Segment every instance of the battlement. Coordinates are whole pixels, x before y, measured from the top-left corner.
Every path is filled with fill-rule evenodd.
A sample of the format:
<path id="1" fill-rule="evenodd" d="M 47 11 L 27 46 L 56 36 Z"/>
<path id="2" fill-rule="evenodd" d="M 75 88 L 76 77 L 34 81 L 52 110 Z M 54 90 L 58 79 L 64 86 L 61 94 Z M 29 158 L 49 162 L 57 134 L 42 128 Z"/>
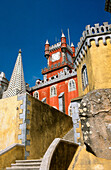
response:
<path id="1" fill-rule="evenodd" d="M 108 22 L 103 22 L 103 25 L 99 26 L 99 23 L 98 23 L 94 25 L 96 26 L 92 27 L 89 25 L 86 26 L 86 30 L 84 31 L 83 31 L 82 35 L 84 35 L 80 38 L 80 42 L 78 43 L 78 47 L 76 49 L 75 53 L 75 57 L 76 59 L 74 64 L 75 68 L 76 68 L 81 61 L 81 60 L 83 57 L 84 55 L 85 57 L 85 52 L 87 51 L 87 47 L 90 47 L 91 45 L 91 41 L 94 40 L 97 47 L 98 45 L 99 47 L 99 40 L 101 39 L 103 40 L 103 44 L 105 45 L 107 44 L 106 42 L 107 38 L 110 38 L 111 40 L 111 24 L 108 24 Z"/>
<path id="2" fill-rule="evenodd" d="M 53 71 L 62 67 L 67 66 L 71 68 L 71 69 L 75 67 L 74 66 L 72 62 L 71 64 L 70 62 L 66 60 L 67 61 L 63 61 L 62 63 L 59 62 L 53 65 L 52 64 L 50 68 L 50 66 L 47 68 L 42 69 L 42 74 L 45 74 L 49 72 Z"/>
<path id="3" fill-rule="evenodd" d="M 51 46 L 49 46 L 49 51 L 53 51 L 61 47 L 61 42 L 58 42 L 58 43 Z"/>
<path id="4" fill-rule="evenodd" d="M 97 36 L 101 34 L 102 35 L 109 32 L 110 33 L 111 24 L 108 25 L 108 22 L 104 22 L 103 25 L 99 26 L 99 23 L 95 24 L 95 27 L 92 27 L 89 25 L 86 26 L 86 30 L 84 31 L 83 31 L 82 35 L 83 35 L 80 39 L 80 41 L 77 45 L 79 46 L 76 48 L 76 52 L 75 55 L 77 56 L 78 53 L 81 48 L 87 37 L 93 37 L 94 39 L 94 36 Z M 90 46 L 90 42 L 89 41 L 87 45 Z M 96 43 L 98 46 L 97 42 Z"/>
<path id="5" fill-rule="evenodd" d="M 56 75 L 52 77 L 51 77 L 48 79 L 44 78 L 44 80 L 38 80 L 36 81 L 36 85 L 30 88 L 28 86 L 27 90 L 29 91 L 33 91 L 48 85 L 50 85 L 54 83 L 56 83 L 60 81 L 64 80 L 73 76 L 76 76 L 77 74 L 73 68 L 71 73 L 69 70 L 65 69 L 63 70 L 65 71 L 62 71 Z"/>
<path id="6" fill-rule="evenodd" d="M 49 50 L 50 52 L 58 49 L 61 47 L 61 42 L 58 42 L 58 43 L 51 46 L 49 46 Z M 71 54 L 73 54 L 72 49 L 67 43 L 67 47 L 68 51 L 70 51 Z"/>

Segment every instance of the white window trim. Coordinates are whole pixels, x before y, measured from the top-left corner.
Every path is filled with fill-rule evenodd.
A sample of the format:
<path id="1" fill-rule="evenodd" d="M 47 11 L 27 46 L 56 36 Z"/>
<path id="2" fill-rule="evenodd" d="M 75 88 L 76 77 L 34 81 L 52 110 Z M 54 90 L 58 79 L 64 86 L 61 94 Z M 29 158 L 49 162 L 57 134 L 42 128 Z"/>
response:
<path id="1" fill-rule="evenodd" d="M 54 85 L 50 87 L 50 98 L 51 97 L 57 96 L 57 90 L 55 85 Z M 52 91 L 51 90 L 53 90 L 53 93 Z M 54 89 L 55 89 L 56 90 L 54 90 Z M 55 91 L 55 94 L 54 92 Z"/>
<path id="2" fill-rule="evenodd" d="M 39 92 L 37 91 L 36 90 L 33 94 L 33 98 L 34 97 L 37 99 L 39 99 Z M 37 93 L 38 97 L 35 96 Z"/>
<path id="3" fill-rule="evenodd" d="M 76 89 L 76 83 L 74 79 L 70 79 L 68 83 L 68 90 L 69 92 L 77 90 Z M 70 84 L 71 82 L 71 86 L 70 88 Z M 74 82 L 74 86 L 73 88 L 73 84 Z M 73 83 L 72 84 L 72 82 L 73 82 Z"/>
<path id="4" fill-rule="evenodd" d="M 87 68 L 85 64 L 84 64 L 82 68 L 82 84 L 83 90 L 87 87 L 88 83 L 88 79 Z"/>

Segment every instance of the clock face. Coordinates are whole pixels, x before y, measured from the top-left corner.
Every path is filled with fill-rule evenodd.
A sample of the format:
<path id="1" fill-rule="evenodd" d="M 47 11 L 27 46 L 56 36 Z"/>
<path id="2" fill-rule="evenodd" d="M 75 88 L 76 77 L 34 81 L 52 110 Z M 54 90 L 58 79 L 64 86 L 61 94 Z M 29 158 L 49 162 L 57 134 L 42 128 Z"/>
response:
<path id="1" fill-rule="evenodd" d="M 59 52 L 52 54 L 52 62 L 56 61 L 60 59 L 60 52 Z"/>
<path id="2" fill-rule="evenodd" d="M 67 57 L 68 61 L 72 63 L 73 61 L 71 55 L 68 54 L 70 53 L 67 53 Z"/>

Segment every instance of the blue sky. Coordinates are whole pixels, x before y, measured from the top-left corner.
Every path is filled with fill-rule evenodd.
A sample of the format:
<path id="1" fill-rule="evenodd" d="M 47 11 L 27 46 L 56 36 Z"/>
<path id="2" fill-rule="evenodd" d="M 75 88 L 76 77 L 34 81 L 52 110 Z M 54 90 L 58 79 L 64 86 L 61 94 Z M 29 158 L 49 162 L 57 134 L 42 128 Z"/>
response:
<path id="1" fill-rule="evenodd" d="M 34 86 L 35 82 L 38 78 L 42 79 L 41 69 L 47 66 L 47 62 L 44 56 L 44 47 L 46 39 L 48 39 L 50 44 L 51 45 L 56 43 L 56 39 L 60 42 L 61 34 L 61 29 L 62 29 L 67 38 L 67 30 L 69 27 L 71 42 L 73 42 L 76 48 L 78 41 L 82 35 L 82 33 L 85 29 L 86 25 L 94 26 L 95 23 L 100 23 L 100 26 L 103 22 L 107 22 L 111 23 L 111 16 L 108 12 L 104 11 L 105 4 L 105 0 L 54 0 L 9 0 L 0 0 L 0 71 L 5 72 L 6 78 L 10 80 L 14 65 L 20 48 L 22 49 L 22 56 L 25 81 L 31 85 L 29 86 Z"/>

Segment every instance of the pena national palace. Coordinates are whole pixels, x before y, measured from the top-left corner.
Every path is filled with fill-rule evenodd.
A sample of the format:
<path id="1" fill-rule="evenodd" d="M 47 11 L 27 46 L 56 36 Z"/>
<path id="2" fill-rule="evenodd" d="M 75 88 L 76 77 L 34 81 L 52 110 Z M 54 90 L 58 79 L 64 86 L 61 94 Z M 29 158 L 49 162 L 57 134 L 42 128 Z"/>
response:
<path id="1" fill-rule="evenodd" d="M 45 52 L 44 54 L 47 61 L 47 67 L 42 69 L 43 80 L 37 79 L 35 83 L 35 86 L 31 87 L 25 82 L 22 61 L 22 52 L 20 48 L 10 81 L 7 80 L 4 72 L 0 72 L 0 170 L 79 170 L 111 170 L 111 73 L 111 24 L 105 22 L 101 25 L 98 23 L 93 26 L 87 25 L 75 50 L 74 44 L 68 45 L 63 31 L 61 37 L 61 41 L 53 45 L 48 44 L 50 43 L 46 39 L 45 48 Z"/>

